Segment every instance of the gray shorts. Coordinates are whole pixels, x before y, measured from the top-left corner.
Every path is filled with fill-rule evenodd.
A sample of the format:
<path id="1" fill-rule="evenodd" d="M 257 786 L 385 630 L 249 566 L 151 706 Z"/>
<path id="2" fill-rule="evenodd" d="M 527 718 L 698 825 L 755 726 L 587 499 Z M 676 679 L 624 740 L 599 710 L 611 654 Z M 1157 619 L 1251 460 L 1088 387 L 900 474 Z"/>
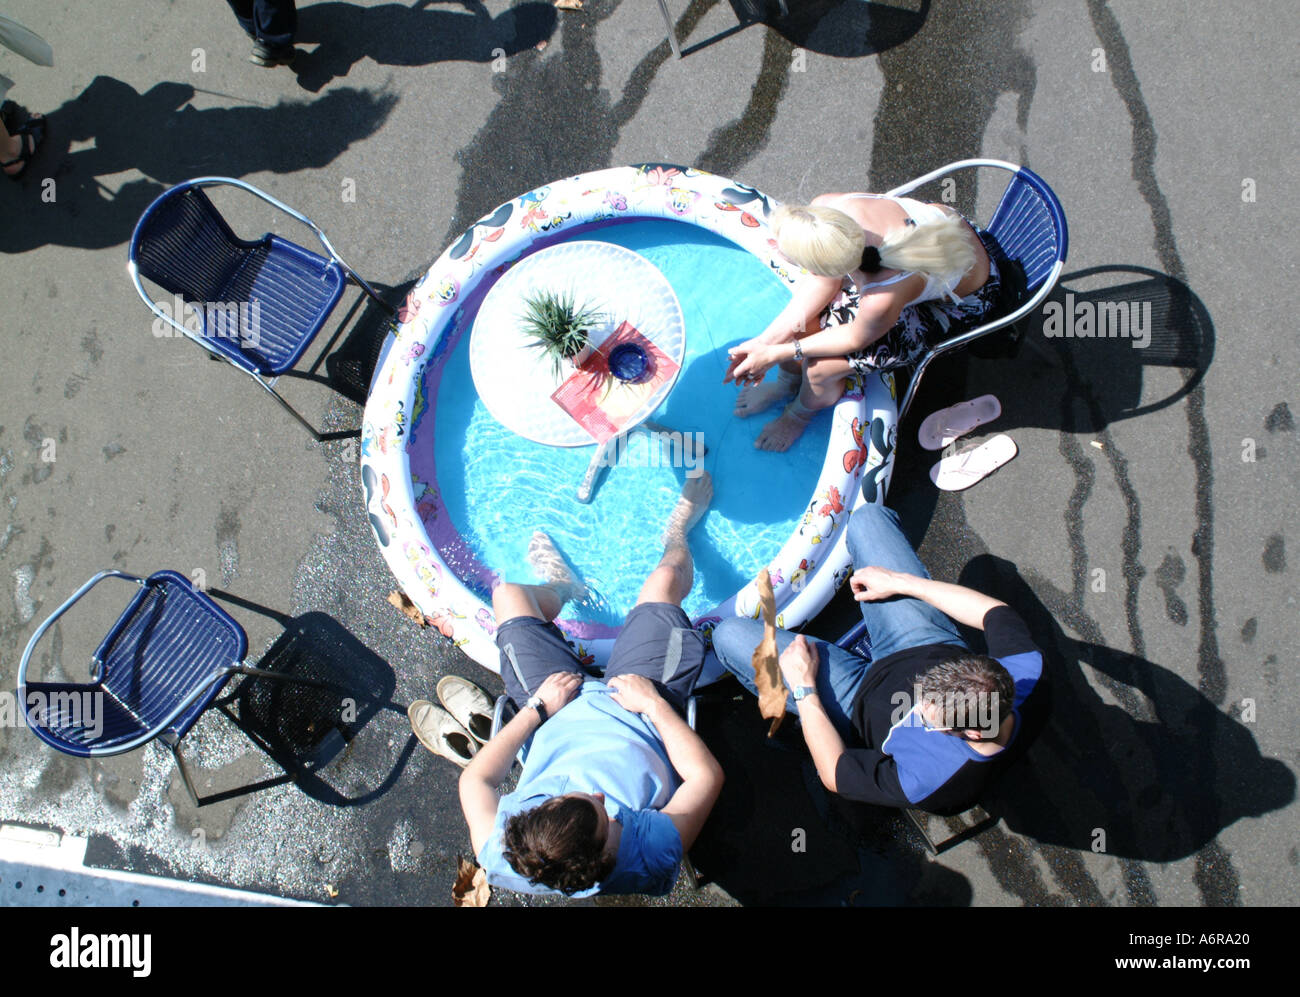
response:
<path id="1" fill-rule="evenodd" d="M 651 602 L 637 605 L 628 615 L 614 645 L 603 678 L 607 680 L 621 674 L 639 674 L 651 679 L 663 696 L 682 713 L 703 667 L 706 647 L 705 634 L 693 628 L 679 605 Z M 557 626 L 532 616 L 515 617 L 500 625 L 495 639 L 501 652 L 500 671 L 508 695 L 517 705 L 523 703 L 551 673 L 569 671 L 588 679 L 603 677 L 595 670 L 583 665 Z"/>

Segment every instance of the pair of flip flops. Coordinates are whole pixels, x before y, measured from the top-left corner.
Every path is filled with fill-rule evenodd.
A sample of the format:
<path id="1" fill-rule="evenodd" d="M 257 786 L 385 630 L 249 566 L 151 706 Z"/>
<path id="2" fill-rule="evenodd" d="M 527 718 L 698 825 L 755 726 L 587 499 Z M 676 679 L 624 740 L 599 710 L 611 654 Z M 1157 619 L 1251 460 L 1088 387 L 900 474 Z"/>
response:
<path id="1" fill-rule="evenodd" d="M 414 701 L 407 710 L 415 737 L 430 751 L 464 768 L 476 754 L 480 745 L 486 744 L 490 737 L 494 704 L 489 695 L 472 682 L 458 676 L 446 676 L 439 681 L 435 691 L 442 706 L 423 699 Z"/>
<path id="2" fill-rule="evenodd" d="M 941 490 L 956 491 L 968 488 L 992 473 L 1015 457 L 1018 451 L 1015 442 L 1006 434 L 1000 434 L 980 444 L 943 458 L 930 469 L 930 478 Z M 979 426 L 994 420 L 1002 414 L 998 398 L 990 394 L 954 405 L 932 414 L 923 421 L 918 432 L 918 440 L 926 450 L 942 450 Z"/>

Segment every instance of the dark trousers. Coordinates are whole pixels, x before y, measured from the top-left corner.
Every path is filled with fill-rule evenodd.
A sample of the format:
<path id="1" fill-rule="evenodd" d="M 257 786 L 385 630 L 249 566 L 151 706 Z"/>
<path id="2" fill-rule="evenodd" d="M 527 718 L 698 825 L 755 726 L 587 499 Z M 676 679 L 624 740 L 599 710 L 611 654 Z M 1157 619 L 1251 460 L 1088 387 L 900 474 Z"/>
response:
<path id="1" fill-rule="evenodd" d="M 297 27 L 295 0 L 227 0 L 244 31 L 256 40 L 272 50 L 292 47 Z"/>

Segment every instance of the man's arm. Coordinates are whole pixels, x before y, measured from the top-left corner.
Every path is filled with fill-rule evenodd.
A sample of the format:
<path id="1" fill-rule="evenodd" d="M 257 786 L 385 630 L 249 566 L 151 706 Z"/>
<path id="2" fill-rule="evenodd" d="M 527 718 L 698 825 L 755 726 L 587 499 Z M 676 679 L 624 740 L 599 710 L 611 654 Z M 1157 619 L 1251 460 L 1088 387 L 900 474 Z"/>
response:
<path id="1" fill-rule="evenodd" d="M 846 749 L 843 740 L 829 718 L 818 694 L 814 691 L 799 701 L 799 716 L 806 743 L 822 783 L 830 792 L 838 792 L 837 768 Z M 816 675 L 819 662 L 817 649 L 800 634 L 782 653 L 779 662 L 784 679 L 791 690 L 801 686 L 816 689 Z"/>
<path id="2" fill-rule="evenodd" d="M 494 737 L 479 750 L 463 771 L 459 781 L 459 793 L 462 809 L 469 828 L 472 848 L 477 857 L 491 833 L 499 806 L 498 789 L 508 774 L 519 749 L 541 724 L 541 717 L 535 709 L 524 708 Z M 550 717 L 575 697 L 583 681 L 575 672 L 557 672 L 547 677 L 537 691 Z"/>
<path id="3" fill-rule="evenodd" d="M 681 840 L 683 852 L 689 851 L 708 817 L 725 781 L 722 769 L 706 745 L 646 678 L 640 675 L 624 674 L 609 680 L 613 700 L 628 710 L 647 716 L 658 730 L 670 762 L 683 782 L 661 811 L 672 820 Z"/>
<path id="4" fill-rule="evenodd" d="M 876 601 L 897 596 L 917 598 L 931 605 L 959 623 L 977 629 L 983 630 L 985 617 L 991 609 L 1007 605 L 1001 601 L 964 586 L 939 581 L 875 566 L 859 568 L 849 579 L 856 601 Z"/>

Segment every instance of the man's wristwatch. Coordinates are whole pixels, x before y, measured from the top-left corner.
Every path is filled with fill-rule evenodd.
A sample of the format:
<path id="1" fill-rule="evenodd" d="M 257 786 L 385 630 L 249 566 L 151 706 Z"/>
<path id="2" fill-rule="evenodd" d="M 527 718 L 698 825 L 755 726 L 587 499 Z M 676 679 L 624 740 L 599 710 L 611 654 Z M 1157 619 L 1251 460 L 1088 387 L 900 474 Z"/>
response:
<path id="1" fill-rule="evenodd" d="M 548 718 L 548 713 L 542 699 L 539 695 L 534 695 L 525 702 L 525 708 L 533 708 L 538 714 L 540 723 L 545 723 Z"/>
<path id="2" fill-rule="evenodd" d="M 793 695 L 796 702 L 800 701 L 808 696 L 816 694 L 817 691 L 815 686 L 798 686 L 793 689 Z"/>

